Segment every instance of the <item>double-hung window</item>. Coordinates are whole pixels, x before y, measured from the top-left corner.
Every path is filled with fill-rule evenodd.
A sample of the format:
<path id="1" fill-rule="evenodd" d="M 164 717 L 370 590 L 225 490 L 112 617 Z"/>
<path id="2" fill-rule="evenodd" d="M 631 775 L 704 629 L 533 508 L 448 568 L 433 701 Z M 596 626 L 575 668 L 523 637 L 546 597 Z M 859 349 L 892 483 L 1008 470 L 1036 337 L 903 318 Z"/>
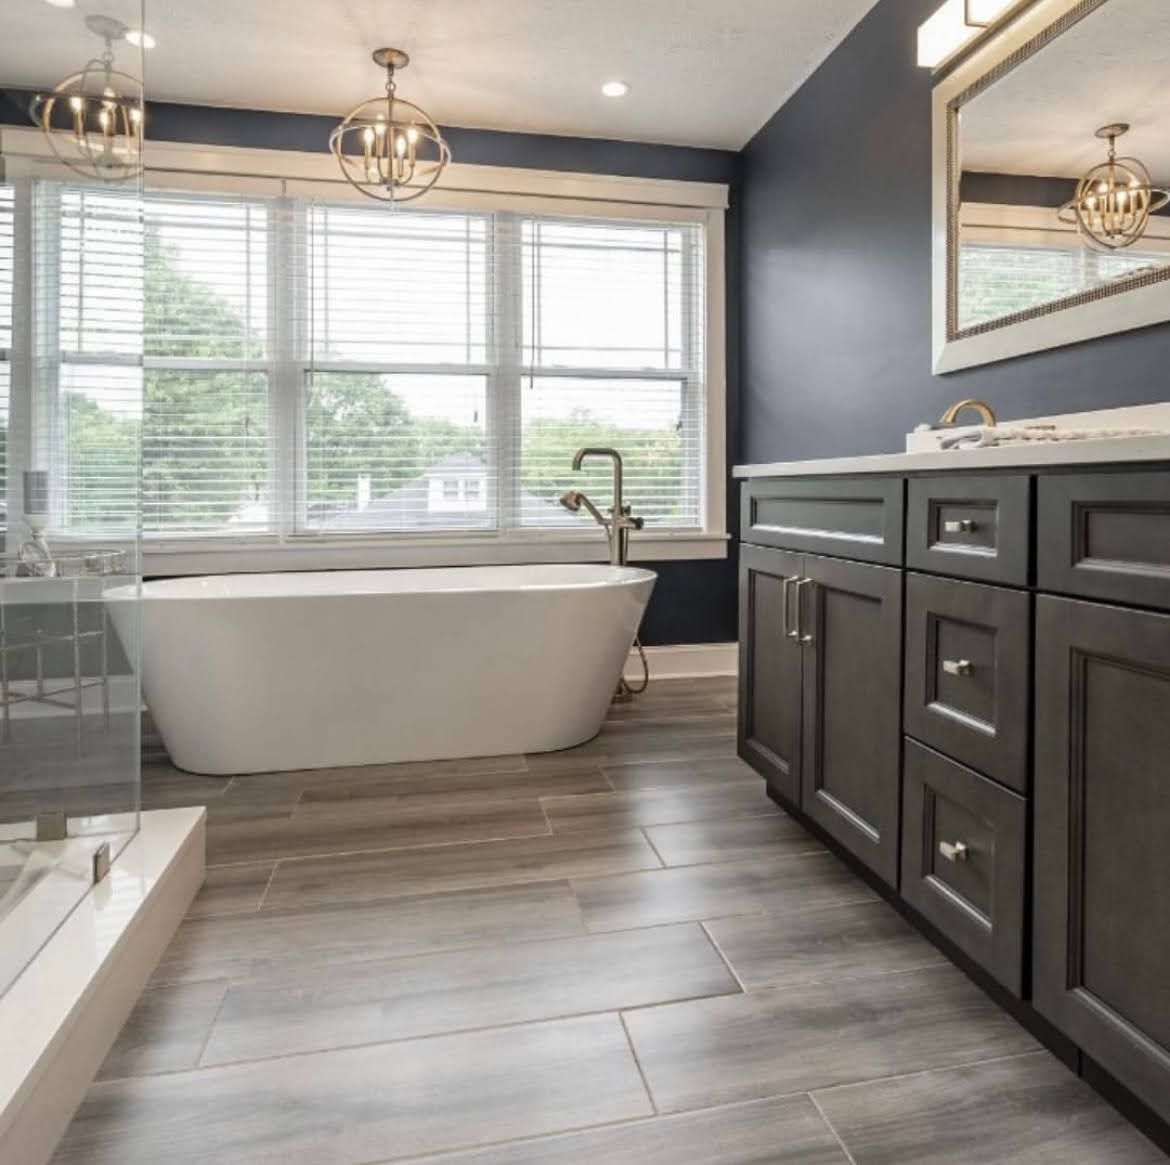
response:
<path id="1" fill-rule="evenodd" d="M 215 569 L 217 553 L 236 563 L 278 568 L 286 548 L 304 563 L 427 561 L 462 561 L 540 558 L 541 548 L 569 538 L 598 551 L 598 533 L 588 519 L 558 503 L 564 490 L 584 487 L 602 507 L 609 504 L 609 469 L 599 461 L 573 472 L 572 455 L 580 446 L 615 446 L 625 458 L 626 501 L 646 520 L 647 538 L 722 536 L 721 424 L 722 379 L 711 384 L 709 262 L 716 212 L 546 198 L 458 196 L 391 208 L 244 179 L 205 179 L 189 191 L 173 176 L 164 189 L 149 188 L 143 200 L 57 183 L 34 183 L 38 414 L 49 418 L 29 463 L 53 467 L 56 534 L 91 534 L 113 514 L 133 512 L 131 482 L 140 487 L 146 554 L 194 556 L 174 569 Z M 12 198 L 0 199 L 0 420 L 10 337 L 4 330 L 5 224 L 12 220 Z"/>
<path id="2" fill-rule="evenodd" d="M 230 198 L 152 195 L 144 209 L 145 245 L 144 422 L 142 454 L 143 534 L 165 536 L 265 534 L 273 530 L 270 424 L 273 348 L 269 297 L 273 207 L 265 201 Z"/>
<path id="3" fill-rule="evenodd" d="M 497 527 L 495 430 L 489 414 L 496 369 L 490 332 L 492 216 L 472 213 L 404 212 L 348 205 L 310 204 L 295 214 L 304 232 L 308 363 L 302 388 L 303 476 L 295 530 L 308 533 L 421 533 L 439 530 L 483 530 Z"/>

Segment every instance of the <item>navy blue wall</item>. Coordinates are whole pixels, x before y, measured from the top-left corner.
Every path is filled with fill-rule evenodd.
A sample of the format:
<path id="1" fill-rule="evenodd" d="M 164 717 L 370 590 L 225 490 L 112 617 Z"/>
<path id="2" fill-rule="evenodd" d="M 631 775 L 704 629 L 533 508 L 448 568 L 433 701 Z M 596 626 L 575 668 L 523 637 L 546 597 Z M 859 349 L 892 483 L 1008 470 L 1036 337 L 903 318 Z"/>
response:
<path id="1" fill-rule="evenodd" d="M 914 63 L 916 27 L 938 7 L 938 0 L 880 0 L 874 9 L 749 144 L 743 156 L 742 203 L 741 459 L 754 462 L 899 450 L 916 422 L 936 419 L 948 402 L 969 396 L 987 398 L 1008 418 L 1166 399 L 1165 369 L 1170 362 L 1170 326 L 1163 325 L 937 378 L 931 374 L 931 76 Z"/>
<path id="2" fill-rule="evenodd" d="M 499 132 L 448 127 L 443 130 L 459 163 L 725 183 L 732 187 L 732 203 L 727 218 L 727 399 L 728 467 L 735 458 L 738 423 L 739 243 L 738 198 L 739 155 L 732 152 L 602 140 Z M 736 563 L 733 543 L 729 559 L 644 564 L 659 572 L 659 581 L 644 622 L 643 637 L 647 644 L 724 642 L 736 639 Z M 148 102 L 147 131 L 153 140 L 303 151 L 326 151 L 328 135 L 337 118 Z M 28 93 L 7 90 L 0 101 L 0 124 L 28 124 Z M 728 529 L 738 529 L 733 490 L 729 490 Z"/>

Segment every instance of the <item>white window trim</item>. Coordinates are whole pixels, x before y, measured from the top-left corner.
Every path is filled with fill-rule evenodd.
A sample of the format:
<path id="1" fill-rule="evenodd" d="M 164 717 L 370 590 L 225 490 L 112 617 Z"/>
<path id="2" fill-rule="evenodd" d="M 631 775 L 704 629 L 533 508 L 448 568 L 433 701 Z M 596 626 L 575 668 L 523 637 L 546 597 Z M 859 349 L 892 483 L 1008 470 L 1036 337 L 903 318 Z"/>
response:
<path id="1" fill-rule="evenodd" d="M 702 485 L 704 522 L 700 531 L 638 531 L 630 539 L 632 561 L 719 559 L 727 557 L 729 537 L 726 528 L 726 263 L 725 218 L 729 188 L 722 184 L 455 164 L 449 167 L 440 186 L 427 195 L 427 205 L 438 209 L 548 212 L 631 219 L 696 222 L 703 226 L 706 263 L 706 311 L 705 462 Z M 606 560 L 609 551 L 601 528 L 585 531 L 531 531 L 437 532 L 432 535 L 336 535 L 318 538 L 301 532 L 286 540 L 275 534 L 143 539 L 143 570 L 150 576 L 225 572 L 462 565 Z M 146 149 L 146 189 L 233 194 L 324 196 L 366 202 L 363 196 L 338 177 L 334 160 L 326 154 L 154 142 Z M 7 127 L 0 132 L 0 150 L 10 176 L 60 176 L 39 130 Z M 277 441 L 287 439 L 290 418 L 273 416 Z M 292 488 L 278 476 L 274 490 Z"/>

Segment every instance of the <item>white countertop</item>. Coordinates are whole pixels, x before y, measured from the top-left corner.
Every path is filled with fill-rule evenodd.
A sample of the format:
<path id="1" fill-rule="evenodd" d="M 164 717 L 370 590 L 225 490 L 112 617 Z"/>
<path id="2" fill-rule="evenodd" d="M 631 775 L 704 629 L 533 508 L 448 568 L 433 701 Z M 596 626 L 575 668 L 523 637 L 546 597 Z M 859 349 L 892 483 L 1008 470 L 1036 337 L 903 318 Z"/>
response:
<path id="1" fill-rule="evenodd" d="M 1033 442 L 985 448 L 861 456 L 735 466 L 733 476 L 740 479 L 791 476 L 844 475 L 956 470 L 963 471 L 989 469 L 1134 462 L 1170 462 L 1170 435 L 1053 442 Z"/>

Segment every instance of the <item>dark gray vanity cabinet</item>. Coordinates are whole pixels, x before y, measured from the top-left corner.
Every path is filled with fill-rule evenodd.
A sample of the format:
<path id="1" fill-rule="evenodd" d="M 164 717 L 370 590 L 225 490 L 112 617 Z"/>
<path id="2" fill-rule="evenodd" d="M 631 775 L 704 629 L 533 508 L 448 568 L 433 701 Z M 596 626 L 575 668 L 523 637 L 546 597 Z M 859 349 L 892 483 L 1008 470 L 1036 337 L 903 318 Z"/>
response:
<path id="1" fill-rule="evenodd" d="M 738 705 L 739 752 L 765 778 L 772 792 L 793 804 L 799 804 L 802 697 L 802 649 L 796 629 L 796 591 L 801 575 L 804 556 L 780 550 L 744 545 L 740 557 L 739 660 L 740 694 Z"/>
<path id="2" fill-rule="evenodd" d="M 1042 1037 L 1056 1030 L 1074 1044 L 1089 1077 L 1103 1071 L 1141 1101 L 1170 1144 L 1170 465 L 846 478 L 752 479 L 744 487 L 740 630 L 740 752 L 766 779 L 774 796 L 892 886 L 908 914 L 999 983 Z"/>
<path id="3" fill-rule="evenodd" d="M 900 766 L 900 648 L 902 628 L 902 576 L 896 569 L 807 555 L 802 576 L 808 593 L 807 607 L 802 611 L 803 679 L 803 725 L 800 804 L 804 812 L 892 886 L 897 885 Z"/>
<path id="4" fill-rule="evenodd" d="M 1034 940 L 1033 994 L 1036 1008 L 1152 1108 L 1170 1117 L 1170 616 L 1042 595 L 1037 600 Z"/>
<path id="5" fill-rule="evenodd" d="M 741 550 L 739 753 L 764 776 L 774 794 L 804 812 L 892 886 L 898 882 L 902 574 L 899 569 L 767 546 L 744 545 Z M 790 541 L 797 550 L 811 544 L 861 546 L 868 555 L 900 561 L 902 480 L 870 482 L 768 483 L 745 494 L 745 519 L 772 542 Z"/>

